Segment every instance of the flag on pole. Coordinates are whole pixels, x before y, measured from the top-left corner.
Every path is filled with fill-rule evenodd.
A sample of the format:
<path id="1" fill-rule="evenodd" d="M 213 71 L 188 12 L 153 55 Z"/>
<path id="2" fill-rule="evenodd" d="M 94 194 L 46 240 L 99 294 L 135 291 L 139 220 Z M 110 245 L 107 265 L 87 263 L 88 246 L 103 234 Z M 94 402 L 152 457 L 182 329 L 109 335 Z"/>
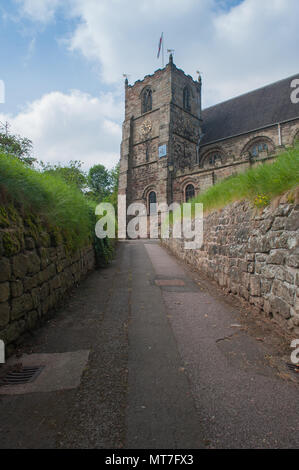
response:
<path id="1" fill-rule="evenodd" d="M 162 32 L 159 42 L 158 50 L 157 59 L 159 59 L 160 54 L 163 41 L 163 32 Z"/>

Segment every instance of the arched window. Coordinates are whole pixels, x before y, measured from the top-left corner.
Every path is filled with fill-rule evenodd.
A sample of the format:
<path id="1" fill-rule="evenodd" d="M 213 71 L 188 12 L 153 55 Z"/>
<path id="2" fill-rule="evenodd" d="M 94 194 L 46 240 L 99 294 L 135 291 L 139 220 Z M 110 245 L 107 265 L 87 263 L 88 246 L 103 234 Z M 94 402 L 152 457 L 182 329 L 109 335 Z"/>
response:
<path id="1" fill-rule="evenodd" d="M 183 91 L 183 108 L 188 111 L 191 111 L 190 96 L 190 90 L 188 86 L 186 86 Z"/>
<path id="2" fill-rule="evenodd" d="M 186 202 L 187 202 L 193 198 L 194 198 L 195 194 L 195 190 L 193 185 L 191 184 L 187 185 L 187 186 L 185 190 L 185 198 Z"/>
<path id="3" fill-rule="evenodd" d="M 145 113 L 152 110 L 152 92 L 150 88 L 148 88 L 144 90 L 142 96 L 142 113 Z"/>
<path id="4" fill-rule="evenodd" d="M 222 162 L 222 155 L 218 152 L 214 152 L 216 153 L 211 153 L 208 157 L 208 159 L 207 159 L 210 166 L 216 166 L 216 164 L 221 164 Z"/>
<path id="5" fill-rule="evenodd" d="M 148 200 L 148 205 L 149 213 L 152 214 L 156 213 L 156 202 L 157 204 L 156 192 L 152 191 L 149 193 Z M 153 204 L 153 206 L 150 205 Z"/>
<path id="6" fill-rule="evenodd" d="M 257 157 L 260 153 L 269 151 L 269 147 L 267 143 L 262 141 L 260 141 L 255 143 L 249 148 L 249 152 L 252 156 Z"/>

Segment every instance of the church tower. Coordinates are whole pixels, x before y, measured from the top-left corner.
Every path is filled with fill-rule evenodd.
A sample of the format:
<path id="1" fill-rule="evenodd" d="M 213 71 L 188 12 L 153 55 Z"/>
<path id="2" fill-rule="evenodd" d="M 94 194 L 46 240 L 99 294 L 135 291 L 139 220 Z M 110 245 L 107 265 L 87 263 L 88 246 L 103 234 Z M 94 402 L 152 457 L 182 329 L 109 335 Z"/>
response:
<path id="1" fill-rule="evenodd" d="M 133 85 L 129 85 L 126 78 L 125 85 L 125 117 L 122 136 L 119 185 L 119 194 L 126 195 L 127 206 L 133 202 L 142 202 L 149 209 L 149 204 L 166 202 L 169 206 L 174 201 L 173 192 L 173 181 L 177 171 L 187 167 L 191 167 L 197 163 L 197 151 L 201 130 L 201 79 L 195 81 L 174 65 L 172 55 L 170 55 L 168 64 L 162 69 L 157 70 L 153 75 L 146 76 L 142 81 L 138 81 Z"/>

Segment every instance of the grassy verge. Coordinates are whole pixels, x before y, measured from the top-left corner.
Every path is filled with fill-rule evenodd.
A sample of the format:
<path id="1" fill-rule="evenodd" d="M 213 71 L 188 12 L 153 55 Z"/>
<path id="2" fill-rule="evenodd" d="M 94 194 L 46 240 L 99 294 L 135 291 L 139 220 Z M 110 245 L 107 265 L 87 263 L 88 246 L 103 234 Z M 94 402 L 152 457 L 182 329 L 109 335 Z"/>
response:
<path id="1" fill-rule="evenodd" d="M 204 211 L 221 208 L 235 201 L 245 199 L 249 200 L 258 207 L 262 207 L 268 205 L 273 198 L 282 194 L 287 191 L 292 189 L 299 185 L 299 147 L 287 150 L 277 157 L 273 163 L 269 164 L 262 164 L 245 172 L 226 179 L 212 187 L 203 193 L 199 195 L 191 202 L 202 203 L 204 207 Z"/>
<path id="2" fill-rule="evenodd" d="M 205 212 L 221 208 L 233 202 L 240 200 L 248 200 L 258 207 L 263 207 L 269 204 L 273 198 L 282 194 L 287 191 L 292 189 L 299 185 L 299 145 L 298 147 L 289 149 L 278 156 L 272 164 L 265 163 L 234 176 L 228 178 L 222 181 L 200 194 L 191 201 L 193 203 L 202 203 L 204 207 Z"/>
<path id="3" fill-rule="evenodd" d="M 49 229 L 57 229 L 62 232 L 64 238 L 73 251 L 92 242 L 96 245 L 99 256 L 102 254 L 106 261 L 109 253 L 109 244 L 102 241 L 97 242 L 94 233 L 96 220 L 95 211 L 96 203 L 90 200 L 80 191 L 76 187 L 66 183 L 58 177 L 51 174 L 39 172 L 25 166 L 17 159 L 4 154 L 0 154 L 0 205 L 5 208 L 10 202 L 19 208 L 26 214 L 33 214 L 39 216 L 44 221 L 50 225 Z"/>
<path id="4" fill-rule="evenodd" d="M 211 187 L 204 192 L 195 197 L 191 202 L 192 206 L 192 215 L 194 215 L 194 203 L 203 203 L 204 214 L 213 210 L 220 209 L 236 201 L 247 200 L 251 201 L 256 207 L 261 208 L 265 207 L 276 197 L 299 186 L 299 146 L 287 150 L 278 156 L 272 164 L 265 163 L 234 176 L 228 178 Z M 163 225 L 163 230 L 168 227 L 168 223 L 172 224 L 175 220 L 180 219 L 182 214 L 182 206 L 180 209 L 170 213 Z"/>

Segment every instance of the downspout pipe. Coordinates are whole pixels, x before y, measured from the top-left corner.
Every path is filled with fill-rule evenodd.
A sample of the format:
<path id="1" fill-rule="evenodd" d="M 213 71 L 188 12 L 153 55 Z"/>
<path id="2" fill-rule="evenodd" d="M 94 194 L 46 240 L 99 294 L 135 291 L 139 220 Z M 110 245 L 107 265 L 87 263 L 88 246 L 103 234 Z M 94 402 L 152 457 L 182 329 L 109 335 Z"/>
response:
<path id="1" fill-rule="evenodd" d="M 281 129 L 281 125 L 282 124 L 278 123 L 278 134 L 279 146 L 282 146 L 282 136 Z"/>

